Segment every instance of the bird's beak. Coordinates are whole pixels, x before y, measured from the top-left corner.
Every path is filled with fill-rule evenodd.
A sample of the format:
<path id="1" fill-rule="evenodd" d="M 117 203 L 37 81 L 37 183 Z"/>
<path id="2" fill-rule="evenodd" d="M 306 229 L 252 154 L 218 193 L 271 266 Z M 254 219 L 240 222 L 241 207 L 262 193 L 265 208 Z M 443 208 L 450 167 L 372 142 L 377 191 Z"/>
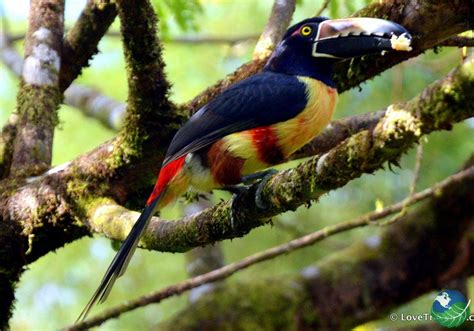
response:
<path id="1" fill-rule="evenodd" d="M 344 19 L 327 20 L 320 23 L 314 42 L 312 55 L 315 57 L 324 57 L 346 59 L 374 53 L 392 50 L 407 51 L 411 50 L 410 44 L 412 37 L 406 29 L 397 23 L 381 19 L 369 18 L 348 18 Z"/>

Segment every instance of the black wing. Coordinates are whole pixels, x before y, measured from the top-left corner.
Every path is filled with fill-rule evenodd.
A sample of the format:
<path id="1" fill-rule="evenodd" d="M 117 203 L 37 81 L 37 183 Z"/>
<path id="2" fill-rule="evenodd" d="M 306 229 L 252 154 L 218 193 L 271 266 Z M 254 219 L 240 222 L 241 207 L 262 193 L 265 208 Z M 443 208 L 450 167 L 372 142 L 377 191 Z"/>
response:
<path id="1" fill-rule="evenodd" d="M 264 72 L 253 76 L 234 85 L 196 112 L 175 135 L 168 149 L 163 166 L 184 155 L 198 150 L 230 134 L 254 128 L 273 124 L 291 119 L 301 112 L 307 104 L 306 85 L 293 76 L 268 72 Z"/>

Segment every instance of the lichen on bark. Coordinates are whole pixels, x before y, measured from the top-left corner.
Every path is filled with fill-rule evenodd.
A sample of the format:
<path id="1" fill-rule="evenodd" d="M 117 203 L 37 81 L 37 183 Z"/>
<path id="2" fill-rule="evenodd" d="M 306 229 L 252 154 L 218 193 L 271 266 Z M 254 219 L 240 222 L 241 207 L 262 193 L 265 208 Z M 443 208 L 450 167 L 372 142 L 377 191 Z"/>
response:
<path id="1" fill-rule="evenodd" d="M 24 167 L 30 167 L 32 175 L 40 173 L 51 164 L 54 130 L 57 123 L 57 110 L 62 99 L 62 95 L 59 90 L 58 80 L 64 21 L 64 2 L 60 0 L 36 0 L 31 2 L 28 32 L 25 47 L 25 59 L 22 74 L 22 79 L 17 99 L 17 114 L 19 118 L 17 126 L 12 163 L 12 168 L 17 169 Z"/>

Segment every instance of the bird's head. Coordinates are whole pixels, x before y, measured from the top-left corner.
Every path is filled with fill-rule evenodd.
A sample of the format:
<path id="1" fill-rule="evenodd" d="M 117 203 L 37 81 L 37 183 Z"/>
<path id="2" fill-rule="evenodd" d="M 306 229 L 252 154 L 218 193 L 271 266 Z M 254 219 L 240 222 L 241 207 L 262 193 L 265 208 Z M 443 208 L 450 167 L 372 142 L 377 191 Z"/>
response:
<path id="1" fill-rule="evenodd" d="M 397 23 L 385 20 L 373 18 L 348 18 L 331 20 L 324 17 L 314 17 L 302 21 L 290 27 L 270 58 L 265 68 L 267 70 L 291 74 L 311 76 L 325 74 L 324 72 L 331 68 L 333 63 L 347 59 L 375 53 L 381 53 L 392 50 L 405 51 L 411 50 L 410 46 L 411 36 L 407 30 Z"/>

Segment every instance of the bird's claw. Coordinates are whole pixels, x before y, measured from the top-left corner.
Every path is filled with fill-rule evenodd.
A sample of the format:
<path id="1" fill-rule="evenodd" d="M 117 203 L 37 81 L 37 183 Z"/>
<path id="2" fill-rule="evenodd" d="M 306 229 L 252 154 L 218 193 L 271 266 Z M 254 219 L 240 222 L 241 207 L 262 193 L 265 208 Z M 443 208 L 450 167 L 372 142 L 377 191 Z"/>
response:
<path id="1" fill-rule="evenodd" d="M 227 191 L 231 193 L 232 193 L 231 207 L 230 214 L 230 218 L 231 228 L 233 233 L 237 235 L 238 231 L 237 225 L 235 219 L 235 215 L 237 214 L 236 205 L 237 200 L 249 189 L 248 186 L 242 185 L 231 185 L 220 188 L 220 190 Z"/>
<path id="2" fill-rule="evenodd" d="M 259 180 L 265 179 L 263 178 L 276 174 L 278 171 L 274 169 L 270 168 L 263 171 L 258 172 L 243 176 L 241 180 L 242 182 L 243 183 L 248 185 L 251 184 Z"/>
<path id="3" fill-rule="evenodd" d="M 255 202 L 256 206 L 260 209 L 267 209 L 267 204 L 263 201 L 262 196 L 263 190 L 266 184 L 270 178 L 278 172 L 277 170 L 273 169 L 269 169 L 267 170 L 248 175 L 242 177 L 242 182 L 245 185 L 234 185 L 226 186 L 220 189 L 233 193 L 233 197 L 231 201 L 230 222 L 233 233 L 236 234 L 238 231 L 235 215 L 237 215 L 236 204 L 239 199 L 243 194 L 249 190 L 249 185 L 257 181 L 258 181 L 255 196 Z"/>
<path id="4" fill-rule="evenodd" d="M 257 174 L 261 175 L 260 176 L 255 196 L 255 202 L 258 208 L 262 209 L 263 210 L 268 208 L 268 206 L 263 200 L 262 196 L 263 190 L 266 184 L 271 177 L 277 173 L 278 173 L 278 171 L 274 169 L 269 169 L 267 170 Z"/>

